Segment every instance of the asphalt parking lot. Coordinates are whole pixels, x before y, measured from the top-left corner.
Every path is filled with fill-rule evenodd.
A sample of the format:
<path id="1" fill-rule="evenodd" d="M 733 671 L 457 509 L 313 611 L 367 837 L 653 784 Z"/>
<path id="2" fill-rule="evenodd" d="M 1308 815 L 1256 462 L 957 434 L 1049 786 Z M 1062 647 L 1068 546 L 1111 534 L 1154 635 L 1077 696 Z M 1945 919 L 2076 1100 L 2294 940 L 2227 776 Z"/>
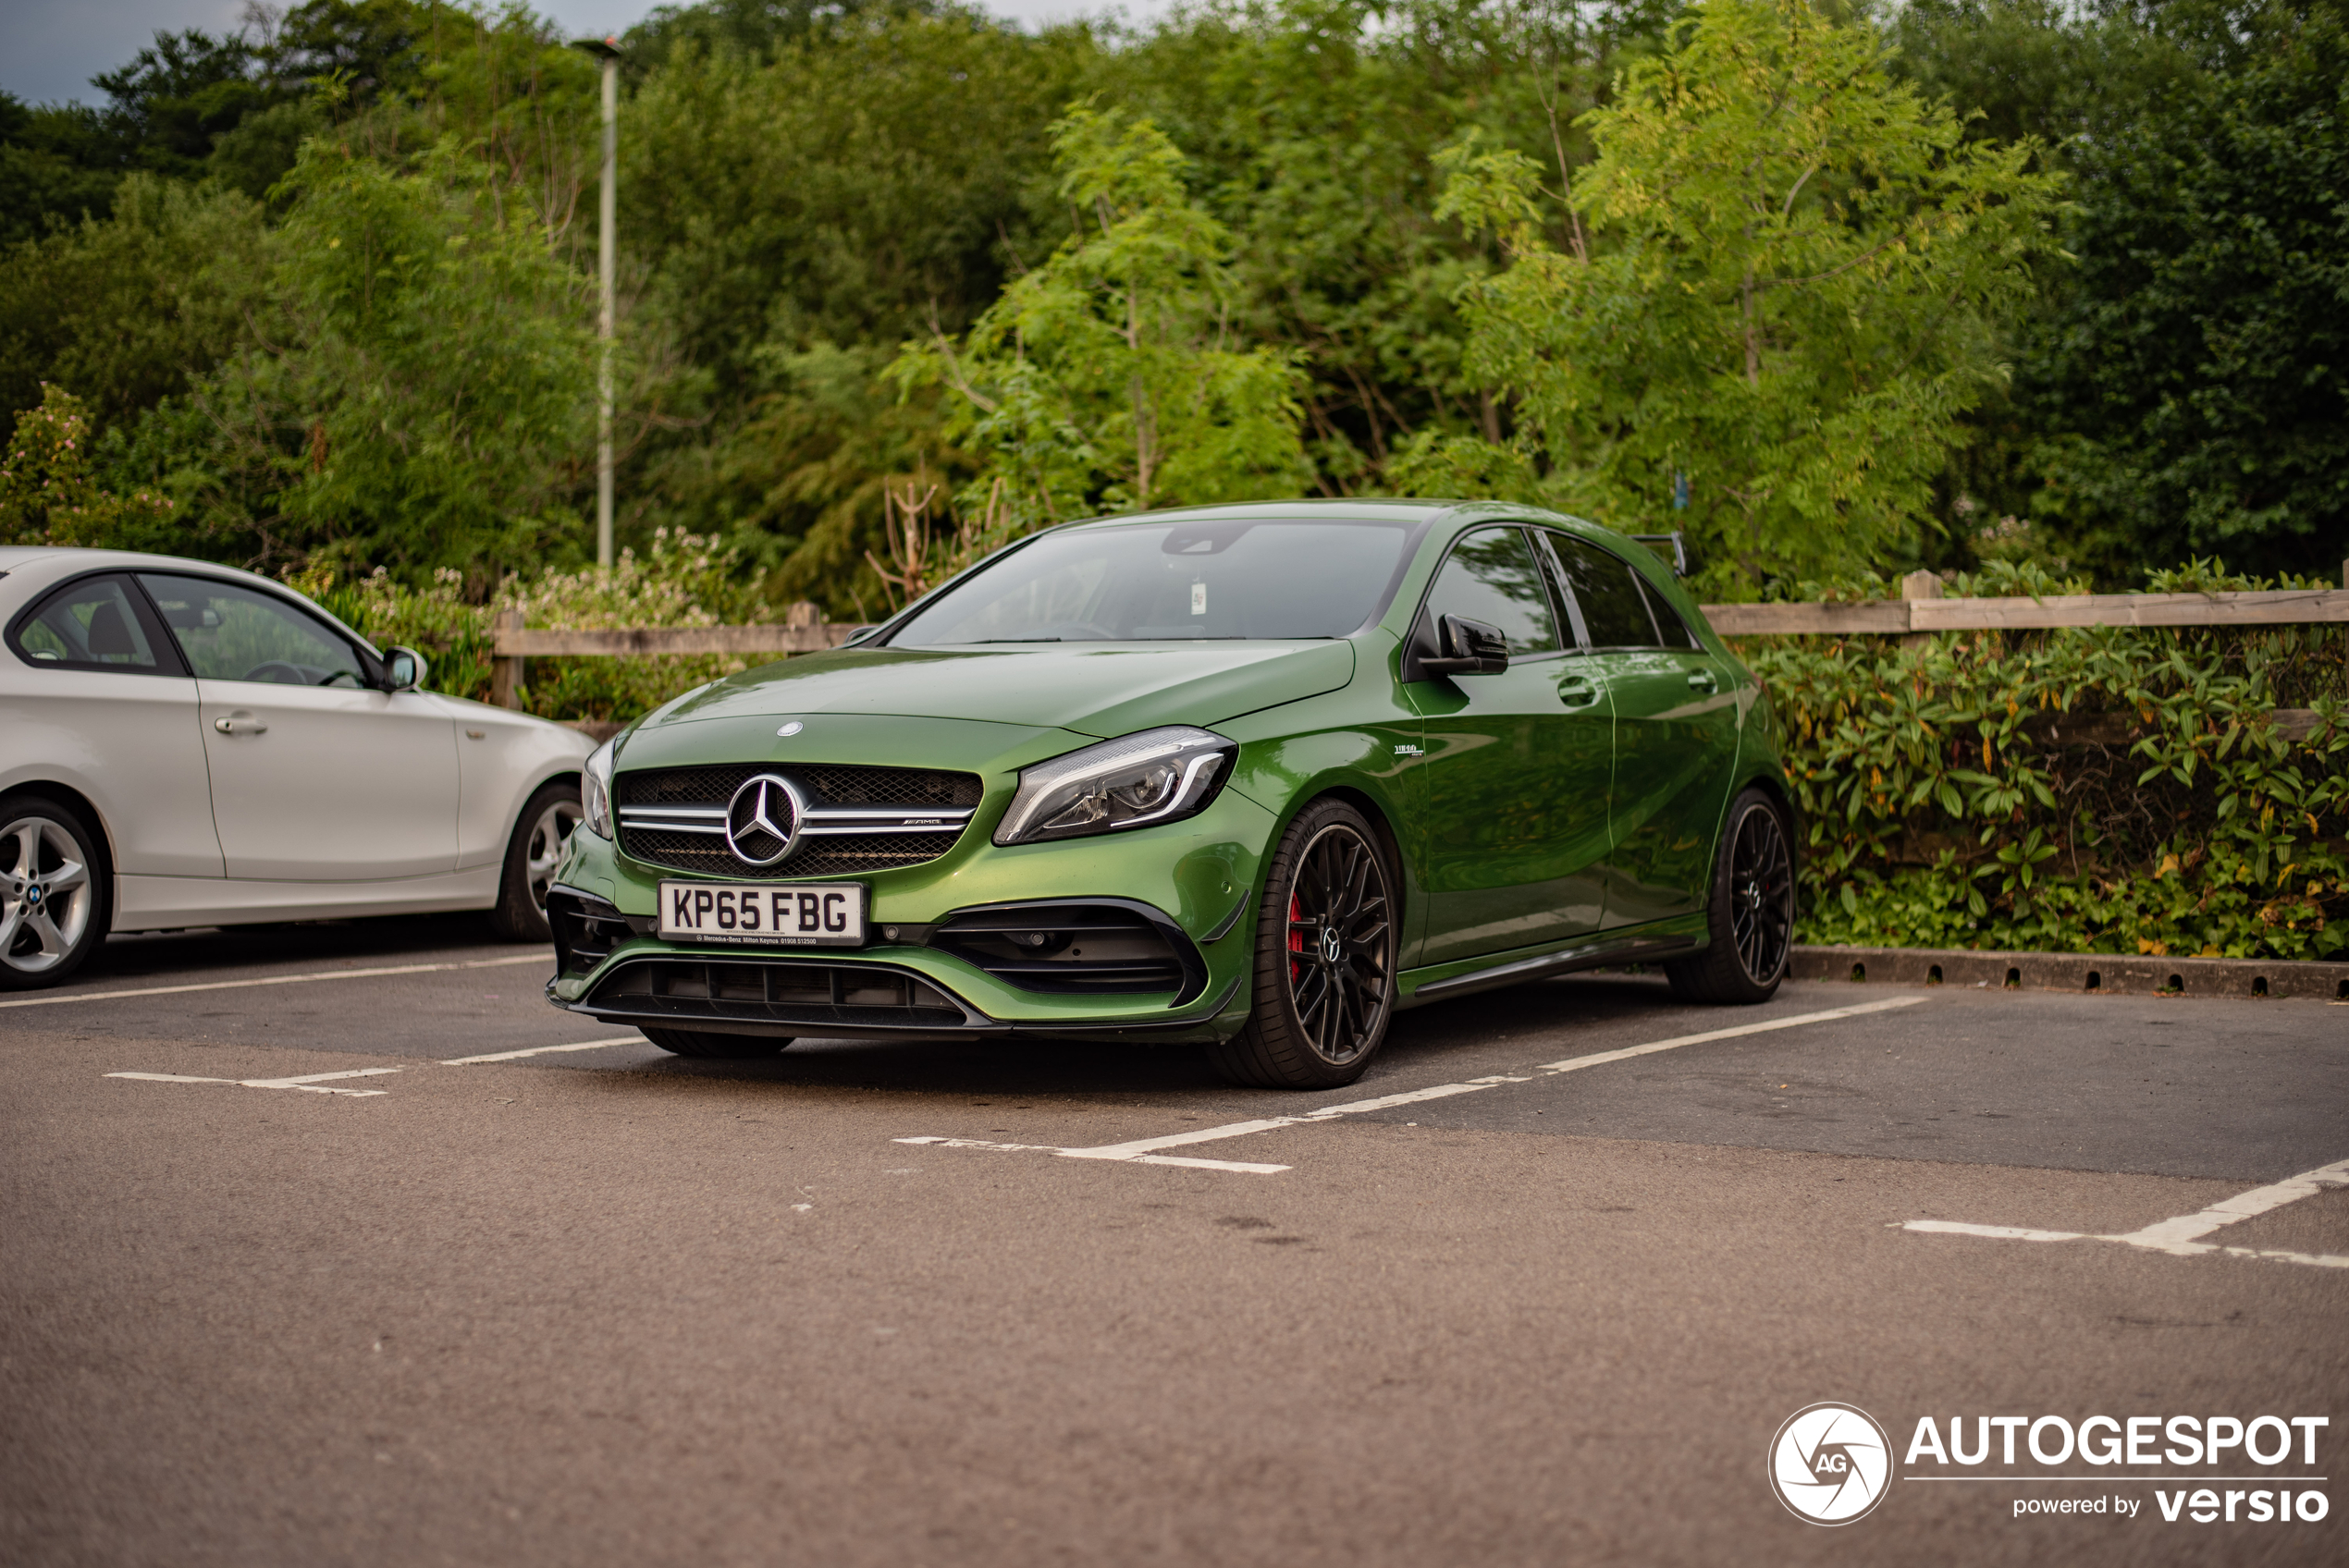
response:
<path id="1" fill-rule="evenodd" d="M 0 997 L 6 1231 L 0 1295 L 0 1555 L 21 1564 L 789 1563 L 2340 1562 L 2349 1548 L 2331 1465 L 2349 1427 L 2349 1006 L 1801 983 L 1759 1010 L 1684 1009 L 1645 976 L 1576 976 L 1405 1014 L 1373 1073 L 1350 1090 L 1292 1096 L 1221 1086 L 1192 1050 L 1031 1044 L 804 1042 L 769 1063 L 686 1062 L 544 1004 L 545 953 L 493 944 L 471 919 L 453 917 L 117 940 L 62 994 Z M 2135 1417 L 2325 1418 L 2285 1461 L 1943 1464 L 1906 1458 L 1919 1419 Z M 1879 1508 L 1836 1529 L 1804 1523 L 1773 1493 L 1766 1457 L 1782 1422 L 1823 1400 L 1864 1409 L 1901 1452 Z M 2163 1517 L 2190 1485 L 2245 1490 L 2286 1480 L 2307 1519 Z M 2095 1497 L 2103 1513 L 2017 1513 L 2023 1503 Z"/>

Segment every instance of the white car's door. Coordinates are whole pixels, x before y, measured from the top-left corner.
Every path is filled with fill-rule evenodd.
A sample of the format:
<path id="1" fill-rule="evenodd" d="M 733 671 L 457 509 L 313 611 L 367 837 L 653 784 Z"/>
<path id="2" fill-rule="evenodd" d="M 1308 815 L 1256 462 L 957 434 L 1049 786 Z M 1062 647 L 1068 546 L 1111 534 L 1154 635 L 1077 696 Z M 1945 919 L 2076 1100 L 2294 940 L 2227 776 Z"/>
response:
<path id="1" fill-rule="evenodd" d="M 109 573 L 79 578 L 50 592 L 17 627 L 10 642 L 25 667 L 0 681 L 0 768 L 37 761 L 45 776 L 62 776 L 92 799 L 103 815 L 118 874 L 136 876 L 219 878 L 224 864 L 214 825 L 195 683 L 180 667 L 166 638 L 125 575 Z"/>
<path id="2" fill-rule="evenodd" d="M 245 586 L 188 575 L 140 573 L 194 672 L 218 839 L 229 878 L 305 881 L 377 880 L 449 873 L 455 865 L 459 785 L 454 721 L 425 694 L 373 689 L 358 651 L 334 628 L 287 600 Z"/>

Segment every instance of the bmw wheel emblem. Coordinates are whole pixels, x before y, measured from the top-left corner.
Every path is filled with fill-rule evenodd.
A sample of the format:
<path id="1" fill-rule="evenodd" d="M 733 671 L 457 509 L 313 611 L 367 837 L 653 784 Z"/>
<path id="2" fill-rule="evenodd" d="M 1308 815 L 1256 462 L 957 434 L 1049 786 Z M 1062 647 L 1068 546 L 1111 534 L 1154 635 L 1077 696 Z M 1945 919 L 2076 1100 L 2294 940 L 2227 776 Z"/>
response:
<path id="1" fill-rule="evenodd" d="M 781 864 L 793 850 L 805 807 L 793 784 L 775 774 L 760 774 L 745 781 L 732 797 L 727 813 L 726 832 L 728 843 L 735 856 L 748 865 L 763 868 Z"/>

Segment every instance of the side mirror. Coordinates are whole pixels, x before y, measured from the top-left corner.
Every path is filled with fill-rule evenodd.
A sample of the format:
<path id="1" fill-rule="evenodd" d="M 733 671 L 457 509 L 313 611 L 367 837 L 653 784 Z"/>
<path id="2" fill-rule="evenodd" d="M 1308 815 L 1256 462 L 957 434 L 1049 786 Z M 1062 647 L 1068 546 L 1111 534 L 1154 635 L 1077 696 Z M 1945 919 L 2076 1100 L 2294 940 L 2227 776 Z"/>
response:
<path id="1" fill-rule="evenodd" d="M 1497 627 L 1462 616 L 1444 615 L 1437 623 L 1440 656 L 1419 660 L 1420 668 L 1429 675 L 1500 674 L 1507 668 L 1509 656 L 1506 637 Z"/>
<path id="2" fill-rule="evenodd" d="M 396 646 L 386 651 L 383 668 L 383 689 L 391 693 L 415 690 L 423 684 L 428 667 L 424 656 L 412 649 Z"/>

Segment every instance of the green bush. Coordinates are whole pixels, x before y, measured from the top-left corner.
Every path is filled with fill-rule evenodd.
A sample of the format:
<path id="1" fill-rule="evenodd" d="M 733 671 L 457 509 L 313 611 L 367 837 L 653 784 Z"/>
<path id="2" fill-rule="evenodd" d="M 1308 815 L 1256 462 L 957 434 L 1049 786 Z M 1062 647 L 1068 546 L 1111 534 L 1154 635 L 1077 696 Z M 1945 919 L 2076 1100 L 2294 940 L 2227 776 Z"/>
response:
<path id="1" fill-rule="evenodd" d="M 338 579 L 328 567 L 296 576 L 292 582 L 380 646 L 406 645 L 424 653 L 431 663 L 427 684 L 435 691 L 484 702 L 490 698 L 497 617 L 519 609 L 533 629 L 582 630 L 692 627 L 759 621 L 769 618 L 762 594 L 763 574 L 743 570 L 739 551 L 709 537 L 658 529 L 645 556 L 624 549 L 612 570 L 545 570 L 534 578 L 510 574 L 485 603 L 468 602 L 462 572 L 442 568 L 425 588 L 412 588 L 381 566 L 355 578 Z M 718 655 L 529 659 L 522 695 L 524 710 L 557 720 L 628 721 L 692 687 L 748 667 L 744 658 Z"/>
<path id="2" fill-rule="evenodd" d="M 2338 627 L 2091 629 L 1880 637 L 1742 639 L 1738 651 L 1771 692 L 1808 831 L 1803 940 L 1832 943 L 2313 959 L 2349 951 L 2349 647 Z M 764 619 L 763 580 L 711 537 L 663 532 L 643 557 L 624 551 L 615 570 L 509 577 L 486 603 L 466 603 L 457 571 L 412 590 L 380 569 L 351 581 L 319 572 L 296 582 L 378 643 L 413 645 L 431 658 L 433 689 L 485 701 L 489 693 L 494 616 L 519 608 L 534 628 L 680 627 Z M 527 710 L 555 719 L 627 721 L 701 682 L 747 667 L 742 657 L 534 658 L 523 695 Z M 1961 596 L 2044 595 L 2085 591 L 2035 565 L 2000 563 L 1949 584 Z M 2153 577 L 2155 593 L 2327 585 L 2232 577 L 2199 564 Z M 1891 583 L 1868 578 L 1796 586 L 1802 598 L 1889 598 Z"/>
<path id="3" fill-rule="evenodd" d="M 1804 940 L 1837 943 L 2307 959 L 2339 957 L 2349 945 L 2349 649 L 2337 627 L 2292 626 L 2230 629 L 2072 629 L 2021 632 L 1953 632 L 1910 639 L 1809 637 L 1747 641 L 1739 651 L 1766 686 L 1786 731 L 1792 775 L 1810 828 Z M 1961 596 L 2039 595 L 2085 591 L 2035 567 L 2002 564 L 1950 584 Z M 2235 578 L 2201 564 L 2152 576 L 2151 592 L 2326 586 L 2318 582 Z M 1865 580 L 1828 587 L 1804 583 L 1797 596 L 1890 597 L 1888 583 Z"/>

